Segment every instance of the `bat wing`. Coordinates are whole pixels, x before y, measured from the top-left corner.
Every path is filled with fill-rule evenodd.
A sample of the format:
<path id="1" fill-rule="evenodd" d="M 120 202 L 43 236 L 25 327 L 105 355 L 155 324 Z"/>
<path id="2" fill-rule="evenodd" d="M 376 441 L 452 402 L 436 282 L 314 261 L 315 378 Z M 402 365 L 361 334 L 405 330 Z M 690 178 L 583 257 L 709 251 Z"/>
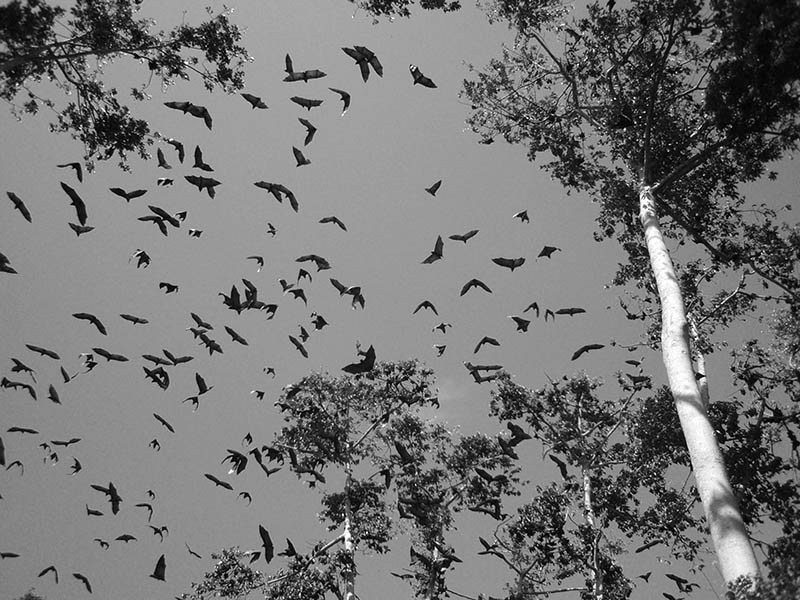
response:
<path id="1" fill-rule="evenodd" d="M 61 183 L 61 187 L 71 199 L 71 203 L 75 208 L 80 225 L 85 225 L 87 218 L 86 206 L 82 199 L 72 187 L 62 182 Z"/>
<path id="2" fill-rule="evenodd" d="M 156 413 L 153 413 L 153 416 L 164 426 L 172 433 L 176 433 L 172 425 L 168 422 L 163 417 Z"/>
<path id="3" fill-rule="evenodd" d="M 31 214 L 26 206 L 22 200 L 13 192 L 7 192 L 8 197 L 12 202 L 15 208 L 20 211 L 22 215 L 28 222 L 32 222 Z"/>
<path id="4" fill-rule="evenodd" d="M 270 536 L 267 530 L 263 526 L 259 525 L 259 534 L 262 541 L 262 546 L 264 549 L 264 557 L 267 563 L 271 561 L 274 555 L 274 546 Z"/>
<path id="5" fill-rule="evenodd" d="M 573 361 L 580 357 L 582 355 L 590 351 L 594 350 L 598 350 L 604 348 L 604 344 L 588 344 L 583 346 L 574 352 L 571 359 Z"/>
<path id="6" fill-rule="evenodd" d="M 165 575 L 166 565 L 165 556 L 163 553 L 158 560 L 155 566 L 154 572 L 149 576 L 157 580 L 165 581 Z"/>
<path id="7" fill-rule="evenodd" d="M 290 335 L 289 339 L 291 342 L 303 356 L 304 358 L 308 358 L 308 353 L 306 349 L 302 343 L 295 337 Z"/>

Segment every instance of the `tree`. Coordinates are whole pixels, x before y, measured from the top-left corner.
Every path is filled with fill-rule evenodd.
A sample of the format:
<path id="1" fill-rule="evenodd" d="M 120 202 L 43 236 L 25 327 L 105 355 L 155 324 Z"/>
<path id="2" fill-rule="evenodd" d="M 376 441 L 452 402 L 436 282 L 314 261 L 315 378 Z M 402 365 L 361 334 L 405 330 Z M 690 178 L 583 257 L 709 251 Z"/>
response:
<path id="1" fill-rule="evenodd" d="M 145 159 L 147 148 L 154 136 L 147 121 L 135 117 L 129 107 L 121 101 L 119 90 L 104 86 L 104 67 L 118 57 L 131 58 L 146 66 L 150 74 L 146 84 L 131 89 L 131 96 L 137 100 L 147 99 L 146 89 L 155 75 L 167 86 L 177 79 L 188 79 L 193 74 L 199 75 L 208 91 L 218 87 L 228 92 L 243 88 L 243 67 L 248 59 L 247 51 L 240 45 L 241 29 L 231 21 L 229 9 L 214 16 L 208 8 L 210 19 L 198 25 L 182 24 L 168 31 L 153 31 L 154 21 L 137 17 L 141 3 L 134 0 L 76 0 L 69 10 L 40 0 L 13 0 L 0 9 L 0 97 L 12 103 L 23 97 L 22 103 L 13 105 L 16 114 L 37 113 L 43 105 L 56 112 L 57 120 L 51 127 L 53 131 L 69 133 L 84 144 L 86 161 L 94 157 L 106 159 L 117 153 L 124 165 L 127 153 L 135 152 Z M 53 82 L 63 93 L 76 96 L 62 107 L 48 96 L 50 91 L 40 91 L 42 81 Z"/>
<path id="2" fill-rule="evenodd" d="M 601 206 L 601 236 L 616 236 L 630 256 L 630 264 L 621 267 L 616 282 L 634 281 L 648 293 L 657 293 L 660 302 L 661 346 L 671 391 L 682 426 L 714 545 L 727 582 L 757 575 L 758 569 L 695 374 L 689 337 L 692 319 L 686 312 L 681 279 L 673 266 L 666 240 L 687 234 L 710 254 L 713 269 L 750 269 L 776 287 L 787 302 L 797 302 L 797 281 L 790 277 L 791 268 L 774 266 L 766 253 L 758 253 L 738 210 L 742 202 L 736 185 L 761 177 L 768 163 L 796 148 L 798 85 L 796 30 L 800 21 L 795 3 L 714 2 L 710 6 L 694 1 L 636 2 L 625 8 L 593 2 L 587 6 L 587 16 L 565 24 L 566 11 L 556 2 L 517 3 L 500 0 L 489 11 L 493 18 L 507 20 L 517 33 L 516 45 L 465 86 L 465 94 L 475 109 L 469 123 L 489 141 L 499 134 L 512 143 L 526 143 L 530 160 L 547 151 L 554 158 L 544 166 L 568 188 L 588 192 Z M 662 228 L 659 212 L 670 219 Z M 640 230 L 632 217 L 638 212 Z"/>
<path id="3" fill-rule="evenodd" d="M 397 529 L 411 529 L 410 565 L 403 577 L 410 581 L 418 598 L 439 599 L 447 590 L 445 573 L 460 560 L 446 540 L 446 533 L 453 528 L 455 513 L 466 509 L 501 520 L 502 498 L 515 494 L 518 481 L 513 447 L 528 438 L 519 435 L 506 439 L 477 434 L 457 438 L 443 426 L 422 417 L 418 411 L 439 404 L 432 390 L 431 371 L 412 361 L 394 363 L 380 363 L 365 371 L 336 378 L 315 373 L 286 388 L 277 403 L 287 422 L 272 444 L 249 450 L 263 469 L 264 456 L 286 465 L 310 486 L 332 488 L 343 473 L 343 487 L 324 492 L 320 517 L 334 533 L 333 539 L 319 541 L 308 554 L 301 554 L 287 541 L 287 565 L 268 579 L 244 564 L 245 554 L 234 549 L 224 550 L 214 571 L 201 584 L 193 584 L 194 593 L 183 597 L 199 599 L 213 592 L 233 599 L 259 587 L 272 600 L 322 599 L 328 591 L 348 600 L 355 599 L 357 552 L 386 553 Z M 241 473 L 248 460 L 239 460 Z M 260 559 L 261 552 L 250 555 Z"/>

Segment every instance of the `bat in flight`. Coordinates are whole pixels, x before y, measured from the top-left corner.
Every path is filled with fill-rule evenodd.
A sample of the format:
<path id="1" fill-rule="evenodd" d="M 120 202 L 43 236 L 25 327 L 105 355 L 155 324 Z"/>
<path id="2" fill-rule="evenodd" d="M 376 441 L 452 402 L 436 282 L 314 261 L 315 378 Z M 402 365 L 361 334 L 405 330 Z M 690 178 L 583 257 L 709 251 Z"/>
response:
<path id="1" fill-rule="evenodd" d="M 165 581 L 165 575 L 166 565 L 165 556 L 163 553 L 158 560 L 155 566 L 154 571 L 150 576 L 150 577 L 160 581 Z"/>
<path id="2" fill-rule="evenodd" d="M 449 239 L 456 241 L 461 241 L 466 244 L 468 240 L 475 236 L 480 230 L 474 229 L 463 234 L 459 234 L 449 235 Z"/>
<path id="3" fill-rule="evenodd" d="M 341 48 L 346 54 L 356 61 L 357 66 L 358 64 L 364 83 L 368 80 L 370 73 L 370 65 L 379 77 L 383 77 L 383 68 L 377 57 L 372 51 L 365 47 L 357 45 L 351 48 L 345 47 Z"/>
<path id="4" fill-rule="evenodd" d="M 329 88 L 329 90 L 339 95 L 343 103 L 343 109 L 341 115 L 342 117 L 346 113 L 349 108 L 351 100 L 351 97 L 349 93 L 343 90 L 335 88 Z"/>
<path id="5" fill-rule="evenodd" d="M 193 116 L 203 119 L 206 126 L 210 131 L 212 128 L 212 118 L 206 107 L 197 105 L 187 101 L 178 102 L 174 101 L 163 103 L 169 108 L 177 110 L 181 110 L 184 114 L 188 113 Z"/>
<path id="6" fill-rule="evenodd" d="M 21 214 L 29 223 L 33 221 L 30 213 L 27 207 L 19 196 L 13 192 L 7 192 L 7 195 L 11 201 L 15 209 L 19 210 Z"/>
<path id="7" fill-rule="evenodd" d="M 86 205 L 82 199 L 72 187 L 60 181 L 61 188 L 67 193 L 71 201 L 70 204 L 75 208 L 78 220 L 81 225 L 86 225 L 87 216 Z"/>
<path id="8" fill-rule="evenodd" d="M 77 162 L 69 162 L 71 163 L 58 164 L 57 167 L 60 168 L 69 168 L 73 169 L 79 182 L 83 183 L 83 174 L 82 167 L 81 163 Z"/>
<path id="9" fill-rule="evenodd" d="M 85 312 L 79 312 L 71 314 L 73 317 L 80 320 L 85 320 L 95 326 L 99 332 L 103 335 L 107 335 L 107 329 L 97 316 L 93 314 Z"/>
<path id="10" fill-rule="evenodd" d="M 358 350 L 359 355 L 363 358 L 358 362 L 349 364 L 342 368 L 342 370 L 350 374 L 366 373 L 370 371 L 374 368 L 376 357 L 374 348 L 371 344 L 370 347 L 365 351 Z"/>
<path id="11" fill-rule="evenodd" d="M 317 129 L 311 122 L 306 119 L 302 118 L 298 118 L 298 120 L 305 128 L 307 133 L 304 141 L 304 145 L 308 145 L 313 139 Z"/>
<path id="12" fill-rule="evenodd" d="M 310 111 L 313 108 L 320 106 L 323 102 L 323 100 L 313 99 L 306 98 L 298 96 L 294 96 L 289 99 L 293 102 L 306 109 Z"/>
<path id="13" fill-rule="evenodd" d="M 252 109 L 267 109 L 268 107 L 263 101 L 260 97 L 254 95 L 249 93 L 241 93 L 241 96 L 251 105 Z"/>
<path id="14" fill-rule="evenodd" d="M 492 293 L 492 291 L 487 285 L 477 278 L 473 278 L 468 281 L 461 289 L 460 296 L 464 296 L 470 289 L 475 288 L 480 288 L 484 290 L 489 293 Z"/>
<path id="15" fill-rule="evenodd" d="M 515 268 L 522 266 L 525 262 L 525 257 L 513 258 L 509 258 L 499 257 L 497 258 L 493 258 L 492 262 L 500 266 L 508 268 L 513 272 Z"/>
<path id="16" fill-rule="evenodd" d="M 426 189 L 425 187 L 425 191 L 429 193 L 430 195 L 435 196 L 437 192 L 441 186 L 443 180 L 439 180 Z"/>
<path id="17" fill-rule="evenodd" d="M 430 88 L 436 88 L 437 86 L 430 78 L 424 75 L 416 65 L 412 64 L 408 66 L 413 79 L 413 85 L 419 84 L 425 87 Z"/>
<path id="18" fill-rule="evenodd" d="M 430 264 L 439 260 L 443 258 L 443 240 L 440 234 L 435 243 L 435 247 L 428 257 L 423 260 L 421 264 Z"/>
<path id="19" fill-rule="evenodd" d="M 221 182 L 214 179 L 202 176 L 186 175 L 185 178 L 188 182 L 197 187 L 198 191 L 202 192 L 205 188 L 210 198 L 215 198 L 215 187 L 221 184 Z"/>
<path id="20" fill-rule="evenodd" d="M 130 200 L 140 197 L 147 193 L 147 190 L 139 189 L 129 192 L 121 188 L 117 187 L 109 188 L 109 190 L 116 195 L 126 200 L 126 202 L 130 202 Z"/>
<path id="21" fill-rule="evenodd" d="M 293 82 L 302 81 L 308 83 L 309 80 L 322 78 L 327 76 L 326 73 L 318 69 L 308 69 L 310 70 L 298 71 L 293 71 L 287 74 L 287 76 L 282 80 L 285 82 Z"/>
<path id="22" fill-rule="evenodd" d="M 588 352 L 594 350 L 598 350 L 606 347 L 602 344 L 594 343 L 592 344 L 588 344 L 581 347 L 572 354 L 571 361 L 575 360 L 584 354 Z"/>
<path id="23" fill-rule="evenodd" d="M 294 157 L 296 161 L 296 167 L 299 167 L 311 164 L 311 160 L 306 157 L 301 150 L 294 146 L 292 148 Z"/>

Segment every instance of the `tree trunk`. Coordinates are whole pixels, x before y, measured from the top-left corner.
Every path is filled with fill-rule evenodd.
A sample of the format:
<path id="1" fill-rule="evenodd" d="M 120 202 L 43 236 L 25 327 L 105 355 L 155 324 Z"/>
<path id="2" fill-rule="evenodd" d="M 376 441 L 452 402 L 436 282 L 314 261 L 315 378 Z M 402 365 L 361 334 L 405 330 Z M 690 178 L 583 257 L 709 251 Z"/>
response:
<path id="1" fill-rule="evenodd" d="M 598 545 L 600 532 L 597 527 L 592 498 L 592 487 L 589 469 L 585 466 L 581 467 L 584 501 L 584 515 L 593 532 L 593 537 L 592 560 L 590 565 L 593 596 L 595 600 L 603 600 L 604 594 L 604 584 L 603 572 L 598 559 Z"/>
<path id="2" fill-rule="evenodd" d="M 353 543 L 352 538 L 352 509 L 350 500 L 351 478 L 351 466 L 348 460 L 346 467 L 345 500 L 345 515 L 343 541 L 345 550 L 348 556 L 349 566 L 344 570 L 345 582 L 345 600 L 355 600 L 355 560 Z"/>
<path id="3" fill-rule="evenodd" d="M 670 389 L 674 400 L 692 464 L 698 490 L 722 574 L 727 584 L 742 576 L 753 578 L 758 576 L 758 566 L 726 472 L 722 456 L 706 412 L 702 396 L 694 375 L 689 345 L 689 328 L 679 284 L 661 232 L 655 207 L 655 200 L 649 186 L 641 185 L 639 191 L 640 219 L 661 303 L 662 329 L 662 352 Z"/>

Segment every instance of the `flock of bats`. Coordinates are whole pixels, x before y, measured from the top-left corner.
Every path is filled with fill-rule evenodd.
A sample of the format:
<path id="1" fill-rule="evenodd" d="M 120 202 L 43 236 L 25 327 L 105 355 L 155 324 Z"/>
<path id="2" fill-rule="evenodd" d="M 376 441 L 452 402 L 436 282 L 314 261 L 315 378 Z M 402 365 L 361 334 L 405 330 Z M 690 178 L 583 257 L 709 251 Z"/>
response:
<path id="1" fill-rule="evenodd" d="M 11 357 L 10 373 L 0 379 L 1 389 L 22 391 L 35 400 L 40 396 L 38 374 L 54 364 L 59 367 L 60 383 L 47 383 L 47 399 L 60 406 L 62 388 L 98 367 L 99 361 L 127 363 L 131 358 L 97 343 L 81 355 L 81 370 L 70 373 L 56 350 L 28 343 L 18 356 Z M 164 348 L 160 353 L 142 353 L 142 375 L 162 391 L 170 389 L 175 369 L 193 360 L 195 356 L 176 354 Z M 278 304 L 263 301 L 260 289 L 245 277 L 228 292 L 220 292 L 223 304 L 233 312 L 262 311 L 269 320 L 276 315 Z M 315 274 L 301 267 L 294 282 L 279 279 L 281 293 L 309 305 L 302 282 L 309 282 L 321 272 L 332 269 L 331 263 L 322 256 L 310 254 L 297 257 L 296 262 L 316 266 Z M 211 356 L 224 352 L 218 328 L 193 311 L 187 315 L 187 332 Z M 61 181 L 61 187 L 75 212 L 75 220 L 68 223 L 79 238 L 94 231 L 81 190 Z M 59 462 L 59 448 L 80 447 L 81 438 L 48 440 L 32 427 L 10 426 L 4 434 L 39 437 L 46 462 Z M 138 220 L 155 225 L 164 236 L 181 228 L 188 215 L 187 211 L 173 213 L 153 203 Z M 370 49 L 358 45 L 342 50 L 356 62 L 365 83 L 373 73 L 382 78 L 384 66 Z M 323 316 L 313 311 L 308 325 L 299 324 L 297 335 L 288 335 L 290 345 L 303 357 L 309 358 L 307 343 L 313 333 L 329 325 Z M 268 477 L 280 468 L 267 466 L 273 461 L 283 462 L 283 453 L 267 446 L 255 447 L 249 434 L 242 443 Z M 262 181 L 253 183 L 281 203 L 286 199 L 293 211 L 299 212 L 300 204 L 294 192 L 281 183 Z M 362 288 L 330 277 L 329 282 L 354 309 L 365 309 L 366 301 Z M 210 131 L 214 120 L 207 108 L 188 101 L 165 102 L 166 107 L 201 120 Z M 288 53 L 285 59 L 285 82 L 308 82 L 327 77 L 320 69 L 296 70 Z M 113 482 L 87 486 L 103 495 L 113 516 L 120 512 L 123 499 Z M 89 324 L 104 341 L 115 327 L 89 311 L 72 313 L 73 318 Z M 365 351 L 358 347 L 359 360 L 342 368 L 344 372 L 354 374 L 371 371 L 376 361 L 375 350 L 371 347 Z M 213 199 L 221 182 L 209 175 L 187 174 L 183 179 Z M 495 380 L 502 365 L 476 365 L 468 361 L 463 363 L 476 383 Z M 166 525 L 152 526 L 155 493 L 148 489 L 147 497 L 134 505 L 147 511 L 147 524 L 160 539 L 169 533 Z M 195 372 L 196 390 L 184 399 L 196 412 L 202 399 L 213 389 L 199 372 Z M 518 315 L 510 315 L 517 332 L 526 333 L 532 320 L 521 315 L 540 316 L 540 306 L 534 301 Z M 18 453 L 14 443 L 7 449 L 0 436 L 0 466 L 25 472 L 21 459 L 10 460 Z M 158 167 L 168 172 L 155 182 L 158 187 L 174 186 L 176 180 L 168 175 L 173 166 L 161 146 L 157 150 Z M 586 312 L 582 307 L 544 308 L 544 322 L 562 315 L 571 317 Z M 33 221 L 32 212 L 17 192 L 6 192 L 13 206 L 28 223 Z M 512 272 L 526 265 L 525 257 L 494 257 L 491 262 Z M 148 195 L 148 189 L 126 190 L 115 186 L 109 191 L 129 203 Z M 441 234 L 422 264 L 430 265 L 444 259 L 445 244 Z M 146 269 L 152 262 L 147 250 L 139 248 L 130 255 L 131 268 Z M 409 67 L 414 85 L 432 89 L 438 86 L 415 65 Z M 200 146 L 195 146 L 192 169 L 211 174 L 215 169 L 206 161 Z M 229 449 L 230 474 L 241 472 L 248 459 L 243 453 Z M 460 290 L 461 297 L 474 290 L 489 294 L 493 292 L 481 279 L 471 278 Z M 323 104 L 323 100 L 293 95 L 289 100 L 310 112 Z M 259 526 L 263 556 L 269 562 L 275 553 L 267 530 Z M 228 324 L 222 327 L 230 343 L 248 346 L 248 340 Z M 117 317 L 134 327 L 147 327 L 148 318 L 124 312 Z M 312 143 L 317 129 L 308 118 L 297 118 L 306 131 L 303 148 Z M 151 577 L 164 582 L 166 575 L 166 559 L 163 553 L 156 561 Z M 173 148 L 179 163 L 183 164 L 187 154 L 183 142 L 171 138 L 164 141 Z M 114 542 L 127 543 L 138 539 L 129 533 L 122 533 L 113 540 L 94 539 L 105 550 Z M 350 109 L 351 95 L 342 89 L 329 87 L 342 103 L 342 117 Z M 244 92 L 241 96 L 255 111 L 269 108 L 257 95 Z M 462 234 L 449 235 L 448 239 L 465 245 L 480 232 L 475 228 Z M 204 477 L 219 488 L 235 492 L 232 484 L 208 472 Z M 71 169 L 79 183 L 83 183 L 83 169 L 79 162 L 59 164 L 58 168 Z M 500 346 L 498 339 L 486 335 L 474 346 L 473 355 L 486 346 Z M 333 225 L 347 233 L 346 224 L 333 214 L 320 219 L 319 223 Z M 10 275 L 17 273 L 10 260 L 0 252 L 0 272 Z M 292 148 L 298 168 L 312 164 L 303 151 L 296 146 Z M 425 309 L 439 316 L 436 306 L 427 298 L 415 306 L 413 315 Z M 178 293 L 179 284 L 161 280 L 157 286 L 167 294 Z M 161 415 L 153 412 L 154 419 L 172 435 L 177 429 Z M 601 349 L 603 344 L 588 344 L 574 352 L 573 361 L 588 351 Z M 39 578 L 51 575 L 59 582 L 59 570 L 51 564 L 39 572 Z M 90 579 L 76 571 L 71 576 L 92 593 Z M 561 248 L 545 245 L 536 258 L 549 258 Z M 85 504 L 88 517 L 102 517 L 105 511 Z M 71 475 L 82 473 L 83 465 L 72 456 Z M 259 271 L 264 267 L 264 256 L 252 255 L 245 258 L 254 261 Z M 442 185 L 441 179 L 424 190 L 435 197 Z M 445 335 L 452 325 L 443 321 L 432 329 Z M 527 210 L 512 215 L 522 223 L 529 223 Z M 280 555 L 293 556 L 297 552 L 287 538 L 287 549 Z M 200 238 L 203 231 L 194 227 L 187 232 L 190 237 Z M 0 559 L 16 558 L 18 553 L 3 550 Z M 433 345 L 439 357 L 445 352 L 446 344 Z M 161 443 L 155 437 L 148 445 L 158 452 Z M 237 495 L 249 503 L 251 495 L 242 490 Z M 266 233 L 274 237 L 278 230 L 270 223 Z M 275 368 L 266 366 L 263 371 L 275 378 Z M 251 391 L 260 399 L 266 394 L 260 390 Z M 191 556 L 201 557 L 184 542 Z M 289 456 L 294 465 L 297 457 Z"/>

